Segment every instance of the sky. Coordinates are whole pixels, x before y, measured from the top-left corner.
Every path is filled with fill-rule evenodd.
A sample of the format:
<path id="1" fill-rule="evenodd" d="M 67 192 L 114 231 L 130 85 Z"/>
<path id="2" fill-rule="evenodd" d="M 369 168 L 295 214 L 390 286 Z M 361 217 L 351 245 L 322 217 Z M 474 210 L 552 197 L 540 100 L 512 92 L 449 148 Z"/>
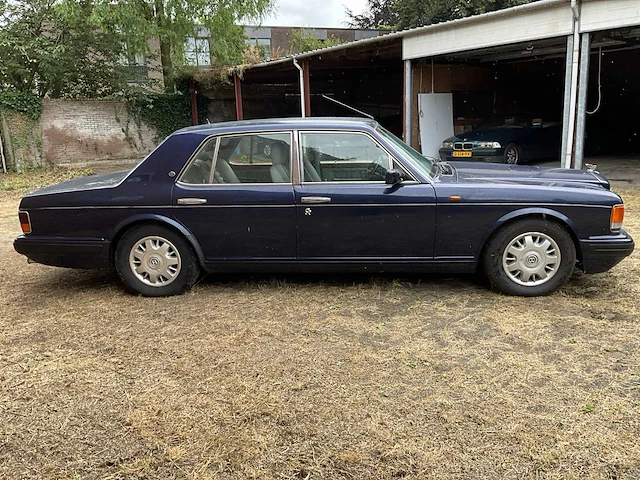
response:
<path id="1" fill-rule="evenodd" d="M 264 19 L 261 25 L 270 26 L 293 26 L 316 27 L 345 27 L 347 19 L 345 12 L 345 8 L 349 8 L 355 13 L 361 13 L 365 8 L 366 4 L 366 0 L 275 0 L 275 12 Z"/>

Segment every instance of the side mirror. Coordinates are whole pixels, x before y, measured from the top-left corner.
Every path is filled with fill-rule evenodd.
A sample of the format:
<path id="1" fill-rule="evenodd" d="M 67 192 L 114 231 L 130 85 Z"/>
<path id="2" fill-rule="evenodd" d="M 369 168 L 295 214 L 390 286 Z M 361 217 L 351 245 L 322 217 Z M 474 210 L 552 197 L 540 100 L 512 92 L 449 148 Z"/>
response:
<path id="1" fill-rule="evenodd" d="M 403 177 L 402 173 L 398 170 L 394 169 L 390 169 L 385 172 L 385 183 L 389 185 L 396 185 L 402 182 L 403 178 Z"/>

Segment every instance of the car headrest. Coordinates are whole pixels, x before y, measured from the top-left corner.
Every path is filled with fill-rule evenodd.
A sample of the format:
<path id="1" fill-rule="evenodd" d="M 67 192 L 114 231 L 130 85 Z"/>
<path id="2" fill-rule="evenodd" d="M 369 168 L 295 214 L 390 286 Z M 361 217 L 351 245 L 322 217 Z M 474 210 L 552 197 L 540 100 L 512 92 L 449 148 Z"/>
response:
<path id="1" fill-rule="evenodd" d="M 284 145 L 277 143 L 273 143 L 271 150 L 271 159 L 273 164 L 276 165 L 278 164 L 287 165 L 289 164 L 289 151 Z"/>

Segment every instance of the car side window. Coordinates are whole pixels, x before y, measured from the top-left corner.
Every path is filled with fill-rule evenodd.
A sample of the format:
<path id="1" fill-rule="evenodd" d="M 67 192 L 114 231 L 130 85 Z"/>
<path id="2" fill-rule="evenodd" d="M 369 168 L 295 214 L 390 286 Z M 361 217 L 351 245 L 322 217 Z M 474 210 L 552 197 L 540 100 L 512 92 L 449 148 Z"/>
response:
<path id="1" fill-rule="evenodd" d="M 305 182 L 348 182 L 371 181 L 384 181 L 386 172 L 390 167 L 391 160 L 388 153 L 368 135 L 352 132 L 311 132 L 300 134 L 301 152 Z"/>
<path id="2" fill-rule="evenodd" d="M 216 160 L 212 183 L 291 183 L 291 133 L 262 133 L 224 136 L 220 138 L 220 144 Z"/>
<path id="3" fill-rule="evenodd" d="M 208 140 L 204 146 L 200 150 L 180 179 L 181 182 L 189 184 L 205 184 L 210 183 L 211 172 L 217 139 Z"/>

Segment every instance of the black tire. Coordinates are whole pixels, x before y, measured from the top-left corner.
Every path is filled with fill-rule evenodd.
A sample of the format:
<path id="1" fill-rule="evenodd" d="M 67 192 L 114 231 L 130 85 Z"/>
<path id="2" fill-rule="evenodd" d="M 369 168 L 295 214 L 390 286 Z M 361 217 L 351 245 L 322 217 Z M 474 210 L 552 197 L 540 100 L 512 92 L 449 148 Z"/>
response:
<path id="1" fill-rule="evenodd" d="M 503 157 L 504 163 L 509 164 L 517 164 L 521 162 L 521 149 L 516 143 L 510 143 L 505 146 Z"/>
<path id="2" fill-rule="evenodd" d="M 534 218 L 516 221 L 501 228 L 489 239 L 482 260 L 485 274 L 493 287 L 501 292 L 509 295 L 526 296 L 537 296 L 549 294 L 566 282 L 572 274 L 576 260 L 576 251 L 574 242 L 566 229 L 552 221 Z"/>
<path id="3" fill-rule="evenodd" d="M 116 246 L 115 257 L 115 267 L 120 277 L 129 291 L 151 297 L 178 295 L 183 293 L 194 285 L 201 272 L 196 255 L 188 241 L 180 234 L 166 227 L 153 224 L 142 224 L 131 228 L 121 238 Z M 137 274 L 134 268 L 135 264 L 140 266 Z"/>

